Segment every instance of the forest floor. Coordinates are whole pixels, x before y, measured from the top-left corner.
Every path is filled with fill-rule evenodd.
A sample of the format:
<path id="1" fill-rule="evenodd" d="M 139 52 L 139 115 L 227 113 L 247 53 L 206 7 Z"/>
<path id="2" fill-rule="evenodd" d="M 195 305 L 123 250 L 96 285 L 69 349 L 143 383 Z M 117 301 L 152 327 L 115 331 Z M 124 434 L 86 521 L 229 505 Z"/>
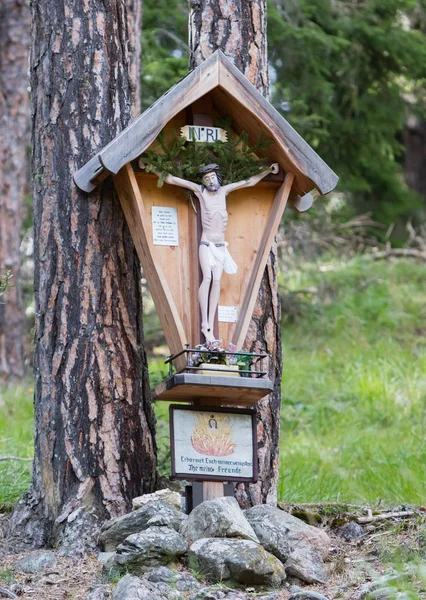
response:
<path id="1" fill-rule="evenodd" d="M 328 583 L 320 585 L 306 585 L 294 579 L 288 580 L 282 589 L 269 590 L 279 594 L 279 600 L 287 600 L 297 588 L 318 592 L 330 599 L 357 600 L 364 596 L 367 586 L 383 577 L 402 576 L 393 583 L 394 592 L 388 590 L 386 598 L 391 598 L 402 591 L 406 593 L 405 600 L 426 599 L 426 508 L 411 510 L 405 507 L 406 515 L 392 516 L 380 511 L 370 511 L 365 507 L 359 507 L 327 503 L 312 505 L 280 505 L 286 510 L 325 529 L 331 538 L 331 552 L 326 564 L 329 578 Z M 92 590 L 99 588 L 99 598 L 111 599 L 116 581 L 110 582 L 103 577 L 101 564 L 93 554 L 78 558 L 63 557 L 56 551 L 57 562 L 40 573 L 26 575 L 15 568 L 15 563 L 29 553 L 15 553 L 0 537 L 0 597 L 14 597 L 5 595 L 4 590 L 12 591 L 18 597 L 36 600 L 85 600 Z M 363 524 L 363 535 L 357 539 L 345 540 L 337 532 L 336 525 L 368 518 L 368 514 L 374 519 L 369 523 Z M 241 599 L 256 598 L 268 591 L 245 586 L 240 589 Z M 7 514 L 0 517 L 0 526 L 6 522 Z M 225 592 L 228 588 L 224 583 L 217 587 Z M 186 593 L 187 599 L 195 593 Z"/>

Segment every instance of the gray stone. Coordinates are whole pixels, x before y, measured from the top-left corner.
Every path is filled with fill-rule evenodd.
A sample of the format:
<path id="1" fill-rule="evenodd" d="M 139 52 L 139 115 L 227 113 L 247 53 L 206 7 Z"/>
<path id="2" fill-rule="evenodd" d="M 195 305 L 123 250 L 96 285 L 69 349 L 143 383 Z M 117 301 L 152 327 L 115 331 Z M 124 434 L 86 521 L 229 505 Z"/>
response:
<path id="1" fill-rule="evenodd" d="M 106 522 L 101 529 L 99 540 L 105 551 L 112 551 L 130 535 L 143 531 L 152 526 L 165 526 L 170 527 L 178 531 L 182 524 L 188 517 L 169 504 L 159 500 L 155 500 L 145 505 L 137 510 Z"/>
<path id="2" fill-rule="evenodd" d="M 102 564 L 102 572 L 103 576 L 107 578 L 107 579 L 115 577 L 120 575 L 120 570 L 119 566 L 115 563 L 115 558 L 116 552 L 112 553 L 104 553 L 110 555 Z"/>
<path id="3" fill-rule="evenodd" d="M 322 559 L 319 553 L 314 549 L 304 544 L 302 544 L 295 548 L 286 562 L 284 566 L 287 574 L 305 582 L 309 584 L 318 583 L 322 583 L 323 584 L 327 582 L 327 573 Z"/>
<path id="4" fill-rule="evenodd" d="M 100 552 L 97 557 L 99 562 L 101 562 L 101 564 L 104 564 L 112 558 L 115 554 L 115 552 Z"/>
<path id="5" fill-rule="evenodd" d="M 262 545 L 270 552 L 283 561 L 288 575 L 293 576 L 307 583 L 325 583 L 327 579 L 326 571 L 323 561 L 329 554 L 330 540 L 328 535 L 323 531 L 306 523 L 278 508 L 268 505 L 258 505 L 243 512 L 255 531 Z"/>
<path id="6" fill-rule="evenodd" d="M 258 543 L 259 541 L 253 529 L 246 519 L 237 502 L 234 497 L 223 497 L 203 502 L 192 511 L 187 520 L 181 527 L 181 533 L 191 542 L 195 541 L 202 538 L 239 538 L 251 540 Z"/>
<path id="7" fill-rule="evenodd" d="M 176 584 L 176 588 L 181 592 L 188 592 L 195 591 L 201 588 L 201 584 L 200 584 L 195 577 L 188 573 L 180 573 L 177 580 Z"/>
<path id="8" fill-rule="evenodd" d="M 268 510 L 255 510 L 249 509 L 244 512 L 245 516 L 254 530 L 260 542 L 267 551 L 272 553 L 283 562 L 286 562 L 290 555 L 292 550 L 288 535 L 290 530 L 275 517 L 275 512 Z"/>
<path id="9" fill-rule="evenodd" d="M 200 590 L 194 595 L 190 596 L 189 600 L 221 600 L 225 598 L 225 594 L 223 591 L 219 590 L 215 587 L 205 587 Z"/>
<path id="10" fill-rule="evenodd" d="M 183 509 L 182 508 L 182 498 L 179 492 L 174 491 L 167 488 L 165 488 L 150 494 L 146 494 L 136 498 L 132 499 L 132 506 L 134 511 L 149 503 L 156 500 L 160 500 L 169 504 L 179 510 Z"/>
<path id="11" fill-rule="evenodd" d="M 35 551 L 15 562 L 13 566 L 14 569 L 21 572 L 31 574 L 41 573 L 45 569 L 54 565 L 58 561 L 54 553 L 50 551 Z"/>
<path id="12" fill-rule="evenodd" d="M 126 570 L 138 574 L 143 574 L 152 568 L 167 564 L 186 553 L 188 545 L 185 539 L 173 529 L 166 527 L 152 527 L 142 532 L 128 536 L 117 548 L 115 556 L 115 562 L 121 570 Z"/>
<path id="13" fill-rule="evenodd" d="M 280 585 L 286 578 L 284 567 L 280 561 L 261 546 L 250 540 L 245 540 L 218 538 L 202 538 L 192 544 L 189 554 L 189 567 L 205 576 L 208 580 L 217 582 L 232 580 L 245 584 L 272 585 Z"/>
<path id="14" fill-rule="evenodd" d="M 307 591 L 299 591 L 292 594 L 288 599 L 289 600 L 328 600 L 330 599 L 326 596 L 320 593 L 313 591 L 305 590 Z"/>
<path id="15" fill-rule="evenodd" d="M 364 534 L 364 530 L 362 526 L 354 521 L 349 522 L 340 527 L 335 530 L 336 534 L 348 541 L 361 538 Z"/>
<path id="16" fill-rule="evenodd" d="M 154 583 L 166 583 L 168 584 L 176 582 L 178 574 L 171 569 L 165 566 L 161 566 L 149 573 L 146 579 Z"/>
<path id="17" fill-rule="evenodd" d="M 169 585 L 181 592 L 187 592 L 196 591 L 201 588 L 201 586 L 194 576 L 188 573 L 178 572 L 164 566 L 162 566 L 147 574 L 146 579 L 154 583 L 164 583 Z"/>
<path id="18" fill-rule="evenodd" d="M 248 598 L 247 594 L 241 591 L 240 591 L 231 590 L 226 592 L 226 600 L 247 600 Z"/>
<path id="19" fill-rule="evenodd" d="M 107 591 L 105 587 L 103 586 L 99 586 L 92 590 L 86 598 L 86 600 L 106 600 L 107 596 Z"/>
<path id="20" fill-rule="evenodd" d="M 241 590 L 224 589 L 217 586 L 203 587 L 197 594 L 191 596 L 189 600 L 247 600 L 252 597 L 245 592 Z M 256 595 L 256 600 L 280 600 L 280 593 L 269 593 L 261 596 Z"/>
<path id="21" fill-rule="evenodd" d="M 295 578 L 289 577 L 288 576 L 286 584 L 288 591 L 292 594 L 303 591 L 303 590 L 300 586 L 289 582 L 296 581 L 299 583 L 301 582 Z"/>
<path id="22" fill-rule="evenodd" d="M 270 505 L 259 505 L 244 511 L 244 515 L 251 524 L 262 519 L 268 520 L 275 527 L 282 530 L 286 534 L 291 546 L 299 545 L 302 543 L 314 548 L 324 560 L 328 556 L 331 542 L 329 537 L 323 530 L 308 524 L 301 520 L 280 509 Z"/>
<path id="23" fill-rule="evenodd" d="M 164 584 L 156 584 L 131 575 L 127 574 L 118 583 L 113 595 L 112 600 L 184 600 L 183 596 L 175 590 Z"/>

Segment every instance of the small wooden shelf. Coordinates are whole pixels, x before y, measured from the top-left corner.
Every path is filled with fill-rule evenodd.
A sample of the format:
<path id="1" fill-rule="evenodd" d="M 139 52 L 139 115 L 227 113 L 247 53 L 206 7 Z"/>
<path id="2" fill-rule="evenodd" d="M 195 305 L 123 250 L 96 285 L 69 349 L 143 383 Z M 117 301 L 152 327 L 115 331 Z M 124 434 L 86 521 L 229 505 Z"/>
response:
<path id="1" fill-rule="evenodd" d="M 268 379 L 263 378 L 241 377 L 237 378 L 218 375 L 204 375 L 188 373 L 178 373 L 166 379 L 153 390 L 153 400 L 175 401 L 182 402 L 192 402 L 200 400 L 209 399 L 212 404 L 219 405 L 224 404 L 242 406 L 252 405 L 273 391 L 273 383 Z"/>

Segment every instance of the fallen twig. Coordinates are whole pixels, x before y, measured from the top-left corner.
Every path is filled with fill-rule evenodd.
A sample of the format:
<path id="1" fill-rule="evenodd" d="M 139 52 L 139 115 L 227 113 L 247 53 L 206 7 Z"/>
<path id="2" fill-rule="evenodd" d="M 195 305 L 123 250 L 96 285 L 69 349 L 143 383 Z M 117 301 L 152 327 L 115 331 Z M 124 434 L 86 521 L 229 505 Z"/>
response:
<path id="1" fill-rule="evenodd" d="M 29 462 L 33 460 L 32 458 L 21 457 L 13 456 L 0 456 L 0 461 L 27 461 Z"/>
<path id="2" fill-rule="evenodd" d="M 389 535 L 395 533 L 392 531 L 387 531 L 378 533 L 372 535 L 367 539 L 365 543 L 370 543 L 375 539 L 382 536 Z"/>
<path id="3" fill-rule="evenodd" d="M 1 596 L 6 598 L 13 599 L 18 599 L 18 596 L 12 592 L 12 591 L 7 588 L 3 587 L 0 587 L 0 592 Z"/>
<path id="4" fill-rule="evenodd" d="M 364 517 L 358 517 L 356 521 L 360 524 L 365 524 L 377 521 L 389 519 L 394 518 L 398 518 L 411 517 L 417 513 L 414 511 L 400 511 L 398 512 L 392 512 L 375 515 Z"/>
<path id="5" fill-rule="evenodd" d="M 372 253 L 371 255 L 374 260 L 381 259 L 385 259 L 393 257 L 402 257 L 417 258 L 426 261 L 426 252 L 419 250 L 411 248 L 390 248 L 384 251 Z"/>

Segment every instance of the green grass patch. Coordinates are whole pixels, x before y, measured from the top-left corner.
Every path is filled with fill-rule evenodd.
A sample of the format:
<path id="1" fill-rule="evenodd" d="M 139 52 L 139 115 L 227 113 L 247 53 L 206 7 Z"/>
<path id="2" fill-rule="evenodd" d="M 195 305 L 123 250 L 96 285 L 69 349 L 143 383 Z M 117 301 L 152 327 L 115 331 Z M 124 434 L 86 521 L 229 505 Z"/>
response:
<path id="1" fill-rule="evenodd" d="M 285 305 L 292 308 L 284 315 L 283 336 L 284 361 L 281 448 L 280 499 L 289 502 L 337 501 L 374 503 L 380 499 L 387 503 L 422 503 L 426 494 L 426 306 L 424 294 L 425 266 L 412 261 L 377 262 L 360 257 L 347 262 L 330 261 L 326 264 L 309 264 L 285 275 Z"/>
<path id="2" fill-rule="evenodd" d="M 9 457 L 28 458 L 33 456 L 33 390 L 29 385 L 22 384 L 18 386 L 0 387 L 0 457 Z M 31 462 L 9 459 L 0 461 L 0 507 L 6 508 L 11 507 L 28 487 L 31 475 Z"/>

